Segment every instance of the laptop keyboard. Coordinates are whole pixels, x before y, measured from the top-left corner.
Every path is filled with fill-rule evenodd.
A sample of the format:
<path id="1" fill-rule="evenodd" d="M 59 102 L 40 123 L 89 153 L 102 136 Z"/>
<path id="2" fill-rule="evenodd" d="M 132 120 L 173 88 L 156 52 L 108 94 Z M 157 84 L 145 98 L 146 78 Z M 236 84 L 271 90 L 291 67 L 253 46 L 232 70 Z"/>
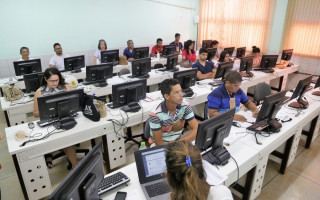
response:
<path id="1" fill-rule="evenodd" d="M 150 198 L 161 195 L 167 193 L 171 192 L 170 191 L 170 188 L 168 184 L 167 183 L 163 181 L 164 182 L 159 182 L 151 185 L 145 186 L 145 188 Z"/>
<path id="2" fill-rule="evenodd" d="M 223 81 L 221 80 L 213 80 L 213 82 L 209 83 L 210 85 L 214 86 L 218 86 L 223 84 Z"/>

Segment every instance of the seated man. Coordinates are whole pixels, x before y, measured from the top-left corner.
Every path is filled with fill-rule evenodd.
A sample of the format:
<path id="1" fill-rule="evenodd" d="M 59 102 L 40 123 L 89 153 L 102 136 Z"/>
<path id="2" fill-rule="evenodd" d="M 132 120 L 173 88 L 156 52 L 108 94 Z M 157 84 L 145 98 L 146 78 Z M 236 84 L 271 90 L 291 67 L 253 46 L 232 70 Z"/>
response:
<path id="1" fill-rule="evenodd" d="M 197 131 L 198 123 L 194 116 L 191 106 L 187 103 L 183 101 L 183 96 L 181 87 L 179 81 L 172 79 L 165 79 L 161 84 L 161 92 L 165 100 L 152 110 L 149 117 L 150 130 L 150 134 L 149 143 L 155 142 L 156 146 L 164 145 L 165 143 L 184 140 L 192 141 L 195 140 Z M 183 131 L 185 123 L 186 120 L 191 129 L 189 133 L 182 136 Z"/>
<path id="2" fill-rule="evenodd" d="M 153 46 L 151 52 L 150 57 L 156 57 L 158 53 L 161 54 L 162 54 L 163 47 L 162 42 L 163 44 L 163 40 L 160 38 L 157 39 L 157 44 Z"/>
<path id="3" fill-rule="evenodd" d="M 56 43 L 53 45 L 54 49 L 55 52 L 57 54 L 55 55 L 51 58 L 49 63 L 49 67 L 55 67 L 60 71 L 66 70 L 65 69 L 64 62 L 64 58 L 69 57 L 69 55 L 67 54 L 63 54 L 62 48 L 60 44 L 59 43 Z"/>
<path id="4" fill-rule="evenodd" d="M 197 75 L 197 79 L 199 80 L 208 79 L 212 79 L 215 77 L 216 71 L 214 64 L 211 62 L 206 60 L 208 55 L 208 52 L 206 48 L 201 48 L 199 51 L 199 60 L 192 65 L 192 68 L 197 68 L 198 70 Z"/>
<path id="5" fill-rule="evenodd" d="M 181 42 L 179 42 L 180 38 L 180 34 L 178 33 L 176 33 L 175 36 L 175 41 L 171 42 L 170 45 L 175 45 L 176 47 L 176 51 L 178 52 L 182 52 L 183 50 L 183 46 Z"/>
<path id="6" fill-rule="evenodd" d="M 239 109 L 240 103 L 244 104 L 249 110 L 253 112 L 253 117 L 257 117 L 259 111 L 255 104 L 250 100 L 248 98 L 245 94 L 240 87 L 242 80 L 241 75 L 235 71 L 230 71 L 226 76 L 225 83 L 221 85 L 209 94 L 208 99 L 209 117 L 213 117 L 230 109 L 236 107 L 236 113 Z M 243 116 L 235 113 L 234 120 L 243 122 L 248 120 Z"/>
<path id="7" fill-rule="evenodd" d="M 21 47 L 20 50 L 20 55 L 22 56 L 21 59 L 17 60 L 20 61 L 24 61 L 31 60 L 34 58 L 29 58 L 29 49 L 26 47 Z"/>
<path id="8" fill-rule="evenodd" d="M 127 60 L 130 61 L 134 60 L 134 54 L 133 50 L 134 48 L 134 44 L 132 40 L 128 40 L 127 43 L 127 48 L 125 48 L 125 50 L 123 52 L 123 56 L 126 56 Z"/>

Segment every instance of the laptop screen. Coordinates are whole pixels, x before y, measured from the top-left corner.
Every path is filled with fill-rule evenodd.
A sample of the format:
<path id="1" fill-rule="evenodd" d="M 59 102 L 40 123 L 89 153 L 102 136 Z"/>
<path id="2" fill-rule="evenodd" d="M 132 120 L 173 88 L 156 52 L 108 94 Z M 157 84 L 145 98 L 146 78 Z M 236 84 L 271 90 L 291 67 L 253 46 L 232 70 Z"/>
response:
<path id="1" fill-rule="evenodd" d="M 147 177 L 149 177 L 162 174 L 165 173 L 166 169 L 165 156 L 165 149 L 163 148 L 159 148 L 161 149 L 156 149 L 147 151 L 142 153 L 143 166 L 144 168 L 146 178 Z"/>

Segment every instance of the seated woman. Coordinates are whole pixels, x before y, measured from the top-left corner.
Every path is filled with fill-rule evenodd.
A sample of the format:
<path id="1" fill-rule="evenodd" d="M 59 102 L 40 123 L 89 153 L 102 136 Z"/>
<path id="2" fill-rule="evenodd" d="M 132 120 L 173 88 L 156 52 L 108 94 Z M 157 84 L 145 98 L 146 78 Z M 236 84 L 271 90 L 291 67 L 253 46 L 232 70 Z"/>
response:
<path id="1" fill-rule="evenodd" d="M 180 142 L 169 143 L 167 147 L 166 154 L 166 162 L 167 168 L 166 175 L 168 183 L 171 188 L 171 192 L 170 197 L 175 200 L 217 200 L 215 199 L 224 200 L 229 200 L 233 199 L 232 195 L 230 191 L 226 186 L 222 185 L 217 185 L 215 186 L 207 184 L 205 171 L 203 167 L 202 158 L 199 151 L 197 147 L 186 141 L 178 141 Z"/>
<path id="2" fill-rule="evenodd" d="M 219 63 L 227 62 L 231 61 L 229 53 L 226 51 L 222 51 L 218 60 L 219 61 L 215 63 L 215 67 L 218 67 Z"/>
<path id="3" fill-rule="evenodd" d="M 107 49 L 107 45 L 105 40 L 101 39 L 102 40 L 99 40 L 98 46 L 98 50 L 95 51 L 94 58 L 94 65 L 101 64 L 101 51 L 106 51 Z"/>
<path id="4" fill-rule="evenodd" d="M 193 63 L 196 62 L 196 52 L 194 50 L 194 45 L 192 41 L 193 40 L 188 40 L 185 45 L 182 55 L 183 60 L 189 60 Z"/>
<path id="5" fill-rule="evenodd" d="M 60 72 L 57 68 L 53 67 L 51 67 L 46 69 L 42 77 L 42 79 L 40 83 L 41 87 L 35 92 L 34 99 L 34 106 L 33 113 L 35 117 L 39 117 L 38 103 L 37 100 L 38 97 L 44 95 L 48 95 L 62 91 L 68 91 L 72 90 L 70 86 L 67 84 L 65 84 L 65 81 Z M 64 151 L 67 157 L 71 163 L 73 168 L 77 165 L 76 152 L 74 146 L 71 146 L 66 148 L 65 147 Z M 46 156 L 45 154 L 46 162 L 48 167 L 51 168 L 53 167 L 52 160 L 52 154 L 47 154 Z"/>
<path id="6" fill-rule="evenodd" d="M 260 48 L 259 48 L 255 46 L 253 46 L 252 49 L 252 54 L 250 55 L 254 56 L 253 63 L 252 67 L 259 67 L 260 65 L 260 61 L 261 63 L 262 56 L 260 52 Z"/>

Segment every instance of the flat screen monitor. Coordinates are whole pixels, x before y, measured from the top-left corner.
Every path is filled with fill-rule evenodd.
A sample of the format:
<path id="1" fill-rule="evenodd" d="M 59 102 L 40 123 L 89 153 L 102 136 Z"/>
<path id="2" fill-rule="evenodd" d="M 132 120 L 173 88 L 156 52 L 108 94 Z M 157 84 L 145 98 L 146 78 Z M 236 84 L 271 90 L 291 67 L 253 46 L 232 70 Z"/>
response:
<path id="1" fill-rule="evenodd" d="M 238 49 L 237 47 L 236 54 L 236 58 L 240 58 L 244 56 L 245 56 L 246 48 L 247 47 L 239 47 Z"/>
<path id="2" fill-rule="evenodd" d="M 207 48 L 208 52 L 207 60 L 210 61 L 215 58 L 216 52 L 217 52 L 217 48 Z"/>
<path id="3" fill-rule="evenodd" d="M 93 83 L 96 82 L 105 82 L 108 78 L 112 78 L 113 76 L 113 62 L 108 62 L 110 63 L 105 63 L 98 65 L 96 65 L 86 66 L 86 81 L 89 82 Z"/>
<path id="4" fill-rule="evenodd" d="M 241 57 L 240 60 L 240 72 L 243 71 L 247 72 L 245 73 L 250 73 L 251 69 L 252 71 L 253 59 L 255 57 L 251 56 L 247 56 L 245 57 Z"/>
<path id="5" fill-rule="evenodd" d="M 235 113 L 235 107 L 225 112 L 214 117 L 201 122 L 199 122 L 195 143 L 201 152 L 207 152 L 202 155 L 204 159 L 213 164 L 224 165 L 227 163 L 230 156 L 229 152 L 223 147 L 223 140 L 230 135 L 229 134 L 232 124 Z M 211 148 L 211 150 L 208 149 Z"/>
<path id="6" fill-rule="evenodd" d="M 169 55 L 167 58 L 166 70 L 174 70 L 176 66 L 178 63 L 178 55 L 176 54 L 172 55 Z"/>
<path id="7" fill-rule="evenodd" d="M 214 79 L 222 78 L 223 81 L 225 77 L 225 76 L 228 71 L 232 70 L 234 63 L 234 61 L 230 61 L 228 62 L 224 62 L 219 64 L 218 67 L 217 71 L 215 75 L 215 78 Z"/>
<path id="8" fill-rule="evenodd" d="M 281 58 L 281 60 L 284 60 L 289 61 L 291 58 L 293 53 L 293 49 L 286 49 L 288 50 L 283 50 Z"/>
<path id="9" fill-rule="evenodd" d="M 181 86 L 183 90 L 188 89 L 192 86 L 194 86 L 196 81 L 197 69 L 192 69 L 188 70 L 178 71 L 174 72 L 173 79 L 175 79 L 179 81 Z"/>
<path id="10" fill-rule="evenodd" d="M 39 72 L 37 73 L 27 74 L 23 75 L 24 83 L 25 83 L 26 93 L 35 93 L 38 88 L 40 87 L 40 83 L 43 75 L 43 72 Z"/>
<path id="11" fill-rule="evenodd" d="M 119 62 L 119 49 L 117 49 L 113 50 L 101 51 L 101 63 L 108 63 L 112 62 L 114 64 L 112 65 L 117 65 Z"/>
<path id="12" fill-rule="evenodd" d="M 84 93 L 83 89 L 75 89 L 77 90 L 65 91 L 64 91 L 48 95 L 44 95 L 37 98 L 38 102 L 38 107 L 40 119 L 40 121 L 44 121 L 52 119 L 60 119 L 72 116 L 73 115 L 77 112 L 82 110 L 82 101 L 83 93 Z"/>
<path id="13" fill-rule="evenodd" d="M 228 52 L 230 57 L 232 57 L 233 53 L 235 49 L 235 47 L 228 47 L 223 49 L 225 50 L 223 51 L 227 51 Z"/>
<path id="14" fill-rule="evenodd" d="M 271 68 L 275 67 L 277 62 L 278 56 L 279 55 L 263 55 L 260 63 L 260 68 Z"/>
<path id="15" fill-rule="evenodd" d="M 151 70 L 151 58 L 145 58 L 141 59 L 136 59 L 132 61 L 132 77 L 143 77 L 147 78 L 148 76 L 148 74 Z"/>
<path id="16" fill-rule="evenodd" d="M 298 98 L 297 101 L 299 104 L 303 104 L 305 107 L 307 104 L 307 102 L 303 100 L 304 93 L 306 92 L 312 81 L 312 75 L 309 76 L 299 81 L 299 82 L 292 95 L 290 99 L 292 100 L 293 99 Z M 294 107 L 293 105 L 292 107 Z"/>
<path id="17" fill-rule="evenodd" d="M 26 74 L 34 73 L 38 72 L 42 72 L 41 64 L 41 60 L 39 59 L 32 59 L 34 60 L 22 61 L 17 61 L 13 62 L 14 66 L 15 74 L 16 76 L 20 76 Z"/>
<path id="18" fill-rule="evenodd" d="M 134 55 L 134 59 L 140 59 L 149 57 L 149 47 L 138 47 L 140 48 L 135 48 L 133 49 Z"/>
<path id="19" fill-rule="evenodd" d="M 256 119 L 256 123 L 257 122 L 267 119 L 268 123 L 275 119 L 277 113 L 280 109 L 284 101 L 285 97 L 285 95 L 287 91 L 283 91 L 267 96 L 264 100 L 262 106 Z"/>
<path id="20" fill-rule="evenodd" d="M 73 199 L 84 200 L 99 199 L 98 192 L 98 186 L 104 177 L 103 160 L 102 148 L 101 141 L 95 145 L 89 152 L 79 163 L 67 176 L 53 192 L 48 198 L 50 200 L 58 200 Z"/>
<path id="21" fill-rule="evenodd" d="M 85 67 L 85 56 L 83 55 L 79 55 L 81 56 L 76 56 L 64 58 L 64 63 L 65 71 L 70 71 L 80 69 L 84 67 Z"/>
<path id="22" fill-rule="evenodd" d="M 113 100 L 112 104 L 107 105 L 112 108 L 115 108 L 127 105 L 128 103 L 137 102 L 146 98 L 147 84 L 147 79 L 142 79 L 134 81 L 128 82 L 112 85 L 112 100 Z"/>
<path id="23" fill-rule="evenodd" d="M 211 46 L 212 40 L 203 40 L 202 43 L 202 48 L 210 48 Z"/>
<path id="24" fill-rule="evenodd" d="M 174 45 L 163 45 L 162 54 L 162 56 L 166 56 L 177 53 L 176 50 L 176 46 Z"/>

